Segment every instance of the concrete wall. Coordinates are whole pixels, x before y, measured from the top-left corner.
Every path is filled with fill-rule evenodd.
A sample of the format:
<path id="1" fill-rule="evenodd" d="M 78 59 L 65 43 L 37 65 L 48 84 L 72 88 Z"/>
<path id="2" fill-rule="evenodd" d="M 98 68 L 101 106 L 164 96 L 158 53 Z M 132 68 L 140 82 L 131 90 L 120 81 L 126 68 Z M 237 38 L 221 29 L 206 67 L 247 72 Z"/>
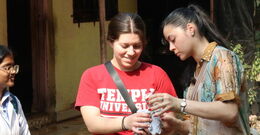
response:
<path id="1" fill-rule="evenodd" d="M 7 45 L 8 40 L 7 37 L 7 16 L 6 9 L 7 11 L 6 6 L 6 0 L 0 0 L 0 44 L 3 45 Z"/>
<path id="2" fill-rule="evenodd" d="M 73 19 L 71 16 L 73 12 L 72 5 L 72 0 L 67 1 L 61 0 L 54 0 L 53 3 L 53 9 L 55 48 L 55 68 L 56 102 L 56 109 L 58 120 L 66 119 L 66 117 L 70 117 L 74 111 L 72 108 L 74 104 L 75 99 L 81 75 L 84 70 L 95 65 L 100 64 L 99 43 L 99 22 L 81 23 L 79 28 L 77 24 L 73 24 Z M 137 0 L 119 0 L 119 12 L 137 12 Z M 110 59 L 112 55 L 110 48 L 108 46 L 108 55 Z"/>

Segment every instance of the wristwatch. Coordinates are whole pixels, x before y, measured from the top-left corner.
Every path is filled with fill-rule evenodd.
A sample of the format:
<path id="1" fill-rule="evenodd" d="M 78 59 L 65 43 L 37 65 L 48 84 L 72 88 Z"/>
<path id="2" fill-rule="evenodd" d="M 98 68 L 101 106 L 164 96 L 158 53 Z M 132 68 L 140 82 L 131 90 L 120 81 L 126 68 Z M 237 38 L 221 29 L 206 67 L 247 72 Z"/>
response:
<path id="1" fill-rule="evenodd" d="M 182 99 L 184 100 L 180 103 L 180 108 L 182 113 L 185 113 L 185 107 L 187 106 L 186 99 Z"/>

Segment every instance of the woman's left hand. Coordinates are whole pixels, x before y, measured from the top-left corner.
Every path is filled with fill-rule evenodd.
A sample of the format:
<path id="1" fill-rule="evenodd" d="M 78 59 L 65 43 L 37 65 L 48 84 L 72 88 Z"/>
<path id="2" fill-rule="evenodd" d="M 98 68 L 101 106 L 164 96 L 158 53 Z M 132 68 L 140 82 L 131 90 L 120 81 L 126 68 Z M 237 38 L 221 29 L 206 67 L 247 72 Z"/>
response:
<path id="1" fill-rule="evenodd" d="M 169 134 L 173 133 L 176 129 L 174 128 L 179 127 L 177 124 L 177 122 L 175 122 L 175 118 L 176 119 L 173 112 L 167 112 L 161 115 L 162 125 L 162 129 L 163 133 L 161 134 Z"/>
<path id="2" fill-rule="evenodd" d="M 179 99 L 170 95 L 166 93 L 158 93 L 151 95 L 148 99 L 148 103 L 150 107 L 151 110 L 156 110 L 161 108 L 162 110 L 155 114 L 155 116 L 158 116 L 168 111 L 179 111 L 180 109 L 180 105 L 181 99 Z"/>
<path id="3" fill-rule="evenodd" d="M 190 121 L 186 120 L 187 121 L 183 121 L 177 118 L 176 117 L 174 112 L 165 112 L 167 113 L 163 113 L 160 117 L 162 122 L 162 133 L 160 134 L 167 135 L 178 134 L 187 135 L 189 134 L 189 130 L 191 125 L 190 126 Z"/>

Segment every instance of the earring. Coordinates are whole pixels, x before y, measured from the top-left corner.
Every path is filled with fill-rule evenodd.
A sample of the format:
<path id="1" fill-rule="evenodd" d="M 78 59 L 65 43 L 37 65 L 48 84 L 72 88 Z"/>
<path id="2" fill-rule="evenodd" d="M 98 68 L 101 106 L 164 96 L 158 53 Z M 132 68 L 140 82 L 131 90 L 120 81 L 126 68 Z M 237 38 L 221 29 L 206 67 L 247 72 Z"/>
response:
<path id="1" fill-rule="evenodd" d="M 191 33 L 192 37 L 194 36 L 194 32 Z"/>

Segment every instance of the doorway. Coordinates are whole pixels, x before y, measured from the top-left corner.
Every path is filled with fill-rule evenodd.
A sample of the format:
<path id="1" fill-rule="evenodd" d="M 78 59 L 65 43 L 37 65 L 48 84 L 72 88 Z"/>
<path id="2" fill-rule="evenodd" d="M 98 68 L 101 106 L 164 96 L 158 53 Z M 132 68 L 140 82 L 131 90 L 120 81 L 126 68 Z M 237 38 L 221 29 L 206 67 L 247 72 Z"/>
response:
<path id="1" fill-rule="evenodd" d="M 32 102 L 33 98 L 32 93 L 33 95 L 32 82 L 32 56 L 31 49 L 30 22 L 30 1 L 28 0 L 6 0 L 7 4 L 7 17 L 8 29 L 7 27 L 8 35 L 8 44 L 9 48 L 13 51 L 16 64 L 20 65 L 20 69 L 19 74 L 16 75 L 16 78 L 14 87 L 10 88 L 11 92 L 17 96 L 21 102 L 25 114 L 27 115 L 31 113 Z"/>

